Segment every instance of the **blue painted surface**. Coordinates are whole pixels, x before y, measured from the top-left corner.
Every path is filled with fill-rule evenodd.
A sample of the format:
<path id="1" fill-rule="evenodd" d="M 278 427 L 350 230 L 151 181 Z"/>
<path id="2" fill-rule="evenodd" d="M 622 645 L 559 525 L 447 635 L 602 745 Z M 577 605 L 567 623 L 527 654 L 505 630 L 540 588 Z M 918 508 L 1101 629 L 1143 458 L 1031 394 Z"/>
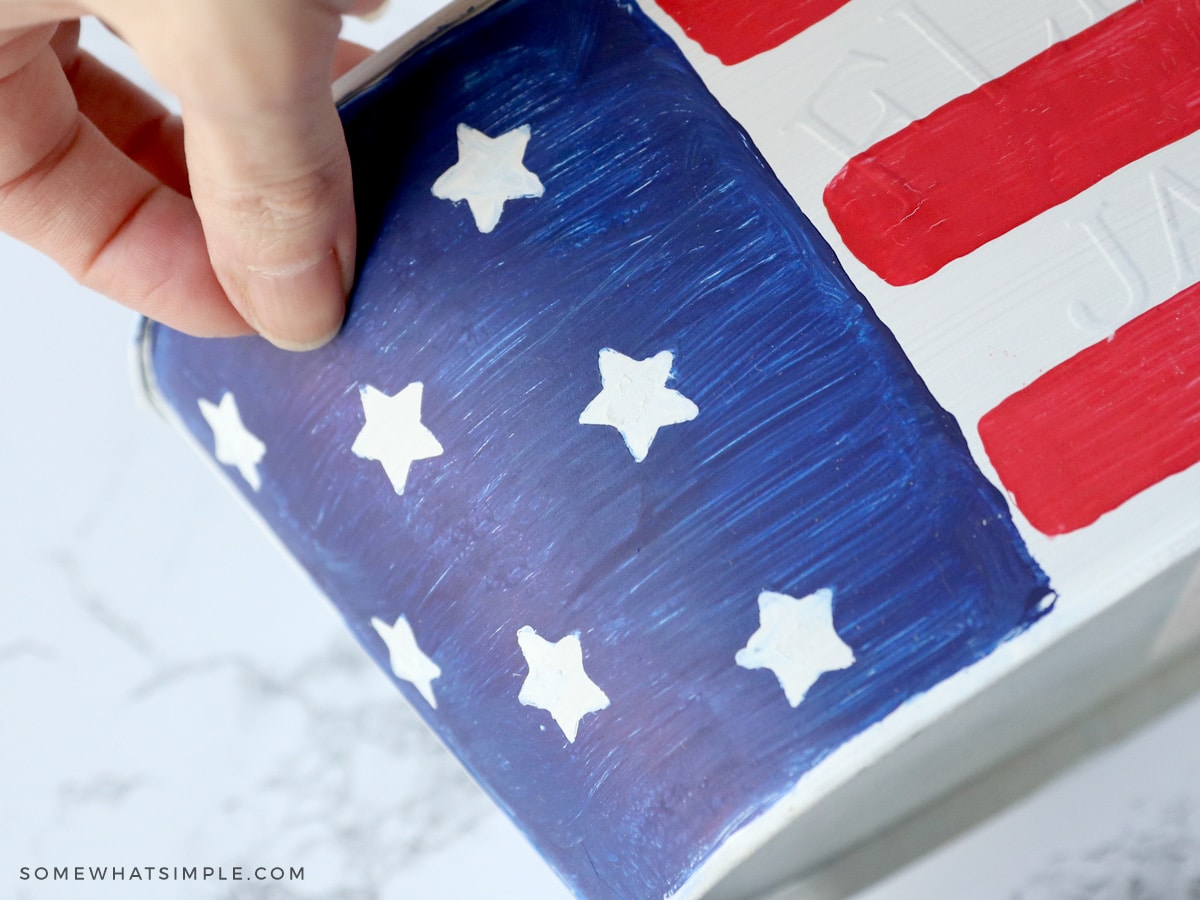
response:
<path id="1" fill-rule="evenodd" d="M 247 426 L 267 443 L 259 494 L 228 473 L 339 608 L 361 642 L 387 671 L 388 655 L 369 619 L 407 616 L 422 647 L 441 668 L 435 713 L 408 683 L 397 684 L 580 896 L 646 898 L 671 894 L 730 833 L 760 814 L 835 747 L 1035 622 L 1049 583 L 1022 544 L 1001 497 L 975 468 L 955 421 L 939 407 L 822 240 L 671 43 L 637 11 L 609 0 L 511 0 L 442 36 L 344 107 L 367 251 L 345 333 L 322 351 L 292 356 L 255 339 L 205 341 L 154 328 L 151 364 L 163 395 L 207 448 L 213 441 L 196 403 L 233 390 Z M 858 659 L 850 668 L 824 675 L 793 710 L 771 671 L 739 669 L 733 659 L 758 626 L 757 595 L 765 589 L 798 596 L 831 588 L 835 625 Z M 608 346 L 637 359 L 673 352 L 676 389 L 699 405 L 697 419 L 662 429 L 643 463 L 635 463 L 614 428 L 579 425 L 579 414 L 599 391 L 598 351 Z M 545 184 L 544 197 L 510 201 L 493 233 L 480 235 L 466 206 L 434 198 L 429 187 L 457 159 L 455 129 L 462 122 L 493 136 L 528 123 L 533 131 L 524 162 Z M 584 719 L 570 744 L 547 713 L 516 701 L 527 670 L 515 636 L 527 624 L 549 640 L 579 632 L 587 671 L 612 704 Z M 380 465 L 349 452 L 363 421 L 360 384 L 393 394 L 415 381 L 424 383 L 424 419 L 446 453 L 414 464 L 403 496 L 395 494 Z"/>

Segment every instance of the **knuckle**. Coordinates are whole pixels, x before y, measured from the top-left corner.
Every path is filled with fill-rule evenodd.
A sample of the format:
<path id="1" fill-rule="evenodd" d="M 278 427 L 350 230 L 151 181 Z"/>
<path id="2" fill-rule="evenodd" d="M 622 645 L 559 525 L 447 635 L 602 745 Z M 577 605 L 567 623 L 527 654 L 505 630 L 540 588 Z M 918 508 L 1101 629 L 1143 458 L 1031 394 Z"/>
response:
<path id="1" fill-rule="evenodd" d="M 325 209 L 336 185 L 332 176 L 323 172 L 314 172 L 274 181 L 264 185 L 260 191 L 240 197 L 240 206 L 246 218 L 256 224 L 283 230 L 306 226 Z"/>
<path id="2" fill-rule="evenodd" d="M 315 233 L 324 231 L 332 209 L 337 209 L 342 180 L 338 173 L 328 166 L 314 171 L 268 180 L 255 185 L 226 190 L 217 201 L 220 217 L 232 223 L 231 235 L 241 250 L 256 256 L 293 255 L 298 245 L 320 240 Z"/>

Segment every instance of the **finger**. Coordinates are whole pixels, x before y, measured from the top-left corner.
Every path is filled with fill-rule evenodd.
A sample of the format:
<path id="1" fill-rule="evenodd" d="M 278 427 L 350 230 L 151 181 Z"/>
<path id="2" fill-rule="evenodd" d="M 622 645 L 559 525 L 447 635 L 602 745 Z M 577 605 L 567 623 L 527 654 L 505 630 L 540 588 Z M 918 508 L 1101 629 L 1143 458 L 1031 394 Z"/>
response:
<path id="1" fill-rule="evenodd" d="M 368 21 L 378 19 L 383 15 L 390 4 L 390 0 L 353 0 L 344 11 L 348 14 Z"/>
<path id="2" fill-rule="evenodd" d="M 59 60 L 61 66 L 66 69 L 79 52 L 79 39 L 81 31 L 81 26 L 78 19 L 70 19 L 57 24 L 49 40 L 51 46 Z"/>
<path id="3" fill-rule="evenodd" d="M 336 45 L 333 65 L 331 73 L 333 81 L 372 55 L 374 51 L 369 48 L 347 40 L 339 40 Z"/>
<path id="4" fill-rule="evenodd" d="M 45 34 L 39 47 L 0 33 L 0 120 L 7 125 L 0 133 L 0 228 L 52 257 L 82 283 L 160 321 L 189 332 L 206 335 L 246 334 L 247 327 L 225 296 L 208 263 L 200 222 L 190 202 L 123 155 L 77 110 L 70 87 Z"/>
<path id="5" fill-rule="evenodd" d="M 190 195 L 184 148 L 183 126 L 179 118 L 149 94 L 87 53 L 77 52 L 66 60 L 65 70 L 80 112 L 96 125 L 114 146 L 160 181 L 183 195 Z"/>
<path id="6" fill-rule="evenodd" d="M 324 344 L 340 327 L 355 260 L 355 228 L 348 153 L 329 88 L 342 16 L 335 6 L 310 0 L 225 0 L 190 4 L 134 4 L 140 14 L 125 20 L 110 16 L 153 73 L 179 98 L 183 114 L 191 192 L 204 225 L 214 269 L 232 302 L 258 331 L 280 346 L 298 349 Z"/>
<path id="7" fill-rule="evenodd" d="M 183 194 L 190 195 L 184 149 L 182 120 L 151 95 L 79 48 L 73 41 L 78 35 L 78 23 L 68 23 L 60 28 L 52 44 L 73 88 L 80 112 L 90 119 L 115 146 L 165 184 Z M 332 79 L 336 79 L 372 55 L 374 50 L 352 42 L 339 39 L 335 52 Z"/>

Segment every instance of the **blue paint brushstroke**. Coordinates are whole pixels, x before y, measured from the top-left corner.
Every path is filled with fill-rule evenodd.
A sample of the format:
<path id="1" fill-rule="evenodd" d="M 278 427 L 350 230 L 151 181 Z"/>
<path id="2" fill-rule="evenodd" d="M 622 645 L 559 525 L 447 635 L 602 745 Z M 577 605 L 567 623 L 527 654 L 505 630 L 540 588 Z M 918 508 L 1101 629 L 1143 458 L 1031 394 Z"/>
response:
<path id="1" fill-rule="evenodd" d="M 344 615 L 359 640 L 387 672 L 388 654 L 369 621 L 407 616 L 423 649 L 441 666 L 435 713 L 407 682 L 398 685 L 579 896 L 647 898 L 672 894 L 730 833 L 757 817 L 833 749 L 1038 620 L 1050 585 L 1015 531 L 1003 499 L 975 468 L 957 424 L 935 401 L 829 249 L 675 48 L 640 12 L 612 0 L 509 0 L 437 38 L 344 106 L 363 242 L 361 274 L 344 334 L 322 351 L 295 356 L 256 339 L 198 340 L 154 327 L 151 367 L 162 394 L 204 445 L 213 443 L 196 401 L 234 391 L 246 425 L 268 444 L 258 494 L 229 474 Z M 757 595 L 764 589 L 800 596 L 830 587 L 837 630 L 857 656 L 853 667 L 824 675 L 793 710 L 771 671 L 739 669 L 733 659 L 758 627 Z M 644 462 L 635 464 L 614 428 L 578 425 L 579 414 L 599 391 L 598 351 L 608 346 L 637 359 L 672 351 L 675 388 L 700 406 L 697 419 L 662 429 Z M 466 206 L 434 198 L 430 185 L 457 160 L 455 129 L 460 122 L 494 136 L 526 124 L 533 130 L 524 163 L 546 186 L 543 198 L 509 201 L 494 232 L 480 235 Z M 578 631 L 589 676 L 610 696 L 610 708 L 584 718 L 571 745 L 545 712 L 516 702 L 527 669 L 515 635 L 526 624 L 551 641 Z M 349 452 L 362 423 L 360 384 L 394 394 L 415 380 L 425 384 L 424 420 L 446 451 L 413 465 L 403 497 L 394 493 L 380 466 Z"/>

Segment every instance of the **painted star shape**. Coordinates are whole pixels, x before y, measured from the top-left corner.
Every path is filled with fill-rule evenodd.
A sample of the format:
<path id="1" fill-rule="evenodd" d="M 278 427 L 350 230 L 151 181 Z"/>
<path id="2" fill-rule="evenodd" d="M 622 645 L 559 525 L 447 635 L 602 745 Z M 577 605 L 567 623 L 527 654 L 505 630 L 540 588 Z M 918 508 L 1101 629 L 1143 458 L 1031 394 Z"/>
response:
<path id="1" fill-rule="evenodd" d="M 695 403 L 677 391 L 665 386 L 670 377 L 674 358 L 671 352 L 663 351 L 647 359 L 635 360 L 617 351 L 607 348 L 600 351 L 599 356 L 602 390 L 580 414 L 579 423 L 587 425 L 610 425 L 620 432 L 635 462 L 643 461 L 660 428 L 689 421 L 697 417 L 699 410 Z"/>
<path id="2" fill-rule="evenodd" d="M 456 202 L 466 199 L 480 233 L 490 233 L 499 222 L 505 202 L 515 199 L 542 197 L 544 188 L 538 177 L 524 166 L 523 157 L 531 135 L 530 126 L 524 125 L 493 138 L 465 124 L 457 126 L 458 162 L 442 174 L 431 187 L 435 197 Z"/>
<path id="3" fill-rule="evenodd" d="M 381 463 L 397 494 L 403 495 L 412 462 L 439 456 L 445 451 L 431 431 L 421 421 L 421 408 L 424 384 L 415 381 L 393 396 L 389 396 L 369 385 L 360 387 L 361 400 L 366 421 L 350 449 L 358 456 Z"/>
<path id="4" fill-rule="evenodd" d="M 266 445 L 246 427 L 242 421 L 234 395 L 230 392 L 225 392 L 217 405 L 203 398 L 198 399 L 200 411 L 212 430 L 214 437 L 214 457 L 223 464 L 234 466 L 252 489 L 256 492 L 261 488 L 261 478 L 257 467 L 266 453 Z"/>
<path id="5" fill-rule="evenodd" d="M 746 646 L 735 655 L 737 664 L 746 669 L 768 668 L 775 673 L 789 703 L 796 708 L 823 673 L 847 668 L 855 662 L 853 651 L 840 637 L 835 630 L 832 618 L 832 590 L 822 589 L 799 599 L 780 593 L 765 591 L 759 595 L 760 627 L 750 638 Z"/>
<path id="6" fill-rule="evenodd" d="M 575 742 L 580 721 L 586 715 L 607 708 L 610 702 L 606 694 L 588 677 L 583 668 L 582 649 L 579 634 L 570 634 L 553 643 L 543 639 L 531 626 L 524 626 L 517 633 L 518 642 L 529 668 L 529 673 L 518 696 L 520 703 L 550 712 L 569 742 Z"/>
<path id="7" fill-rule="evenodd" d="M 441 675 L 441 669 L 418 647 L 413 630 L 404 615 L 400 615 L 390 627 L 385 621 L 373 617 L 370 623 L 388 648 L 391 668 L 396 677 L 413 684 L 433 709 L 438 707 L 431 683 Z"/>

